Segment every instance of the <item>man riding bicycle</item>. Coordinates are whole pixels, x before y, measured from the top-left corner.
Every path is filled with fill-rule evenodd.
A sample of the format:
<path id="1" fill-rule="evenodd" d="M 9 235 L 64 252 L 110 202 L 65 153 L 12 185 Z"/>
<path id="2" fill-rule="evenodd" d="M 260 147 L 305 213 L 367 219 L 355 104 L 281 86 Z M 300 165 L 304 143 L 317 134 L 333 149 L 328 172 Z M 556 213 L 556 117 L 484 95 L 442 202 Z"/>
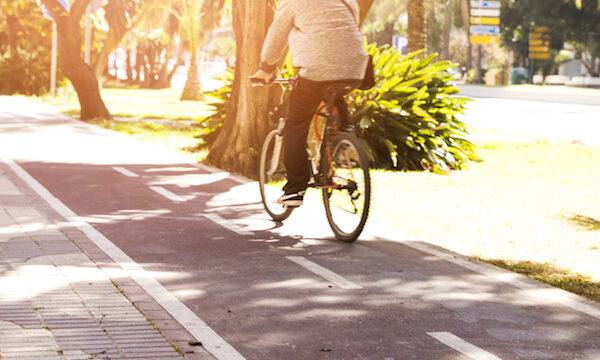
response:
<path id="1" fill-rule="evenodd" d="M 329 86 L 338 83 L 355 83 L 357 87 L 363 79 L 368 58 L 365 50 L 362 36 L 357 25 L 358 19 L 358 6 L 355 0 L 282 0 L 268 31 L 262 50 L 259 70 L 250 78 L 269 82 L 272 78 L 277 64 L 289 44 L 294 66 L 298 71 L 298 80 L 290 95 L 290 105 L 283 133 L 284 145 L 284 163 L 287 174 L 287 182 L 283 189 L 284 193 L 277 202 L 292 207 L 300 206 L 310 178 L 310 167 L 306 147 L 306 143 L 310 122 L 321 101 L 329 98 L 326 90 Z M 336 97 L 334 104 L 341 118 L 340 131 L 353 131 L 346 102 L 341 94 Z"/>

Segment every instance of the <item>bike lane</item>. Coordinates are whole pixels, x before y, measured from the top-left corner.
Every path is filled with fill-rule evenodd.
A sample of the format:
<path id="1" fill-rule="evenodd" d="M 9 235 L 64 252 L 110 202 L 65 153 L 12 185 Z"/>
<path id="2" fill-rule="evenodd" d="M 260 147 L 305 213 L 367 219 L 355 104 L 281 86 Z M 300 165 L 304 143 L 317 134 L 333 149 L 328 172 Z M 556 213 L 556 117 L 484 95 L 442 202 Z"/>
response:
<path id="1" fill-rule="evenodd" d="M 69 120 L 22 115 L 22 125 L 11 123 L 11 131 L 2 133 L 2 149 L 15 163 L 84 221 L 96 229 L 156 279 L 173 295 L 244 357 L 309 359 L 320 358 L 418 359 L 503 358 L 595 358 L 600 350 L 599 321 L 593 312 L 583 313 L 530 294 L 532 289 L 515 287 L 446 259 L 465 260 L 455 255 L 417 243 L 397 244 L 398 234 L 381 235 L 385 232 L 370 223 L 365 239 L 353 244 L 343 244 L 332 239 L 319 203 L 309 203 L 301 208 L 282 226 L 268 220 L 259 203 L 257 186 L 221 172 L 203 168 L 120 135 Z M 41 139 L 50 139 L 50 146 L 40 147 Z M 335 279 L 326 269 L 341 277 Z"/>

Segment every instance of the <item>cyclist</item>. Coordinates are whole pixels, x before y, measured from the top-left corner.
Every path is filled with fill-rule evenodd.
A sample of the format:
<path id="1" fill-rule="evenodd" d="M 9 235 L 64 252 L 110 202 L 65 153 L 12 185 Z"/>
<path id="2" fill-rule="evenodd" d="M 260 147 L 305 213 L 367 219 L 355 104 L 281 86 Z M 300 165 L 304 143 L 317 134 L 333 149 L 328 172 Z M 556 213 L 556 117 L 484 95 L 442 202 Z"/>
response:
<path id="1" fill-rule="evenodd" d="M 250 78 L 269 82 L 276 68 L 276 64 L 284 54 L 289 44 L 294 66 L 298 71 L 298 80 L 290 95 L 290 104 L 283 134 L 284 159 L 287 175 L 287 182 L 283 189 L 284 193 L 277 202 L 292 207 L 300 206 L 310 178 L 309 160 L 306 150 L 306 142 L 310 121 L 321 101 L 328 98 L 325 90 L 331 84 L 353 82 L 358 86 L 363 79 L 368 58 L 364 47 L 363 38 L 358 29 L 358 6 L 355 0 L 283 0 L 276 12 L 274 20 L 269 29 L 262 50 L 259 70 Z M 335 98 L 335 104 L 341 119 L 340 130 L 350 132 L 354 129 L 350 122 L 348 109 L 342 94 Z"/>

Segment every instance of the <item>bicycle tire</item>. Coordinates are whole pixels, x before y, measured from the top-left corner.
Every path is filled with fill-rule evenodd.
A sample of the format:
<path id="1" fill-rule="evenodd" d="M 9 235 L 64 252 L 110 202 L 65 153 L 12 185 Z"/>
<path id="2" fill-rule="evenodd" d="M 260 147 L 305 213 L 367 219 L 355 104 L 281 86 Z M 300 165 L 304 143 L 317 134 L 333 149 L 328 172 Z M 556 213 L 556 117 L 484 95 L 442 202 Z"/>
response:
<path id="1" fill-rule="evenodd" d="M 360 140 L 353 133 L 338 132 L 333 139 L 329 154 L 324 154 L 321 159 L 321 172 L 328 175 L 328 183 L 337 184 L 323 188 L 322 195 L 328 222 L 337 239 L 347 242 L 354 242 L 361 233 L 365 225 L 369 213 L 371 189 L 368 158 Z"/>
<path id="2" fill-rule="evenodd" d="M 282 221 L 288 218 L 294 209 L 274 202 L 281 194 L 283 186 L 286 180 L 286 175 L 285 168 L 283 164 L 283 149 L 279 148 L 279 159 L 276 160 L 276 165 L 275 169 L 270 169 L 273 163 L 273 154 L 276 143 L 278 132 L 277 127 L 273 127 L 267 133 L 263 142 L 259 159 L 259 183 L 261 200 L 266 212 L 270 215 L 273 220 L 278 221 Z"/>

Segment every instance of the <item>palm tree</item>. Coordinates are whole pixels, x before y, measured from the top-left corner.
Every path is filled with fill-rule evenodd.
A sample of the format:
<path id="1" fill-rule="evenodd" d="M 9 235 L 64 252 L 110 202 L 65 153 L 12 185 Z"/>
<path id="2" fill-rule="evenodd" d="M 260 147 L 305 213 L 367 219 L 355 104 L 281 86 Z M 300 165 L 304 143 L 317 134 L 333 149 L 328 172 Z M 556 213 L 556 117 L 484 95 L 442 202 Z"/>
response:
<path id="1" fill-rule="evenodd" d="M 223 8 L 225 0 L 180 0 L 175 2 L 174 9 L 178 10 L 173 12 L 180 22 L 182 29 L 183 36 L 188 44 L 190 53 L 190 65 L 187 78 L 180 100 L 200 100 L 202 97 L 198 68 L 198 46 L 205 37 L 208 31 L 214 28 L 219 23 L 219 11 Z"/>
<path id="2" fill-rule="evenodd" d="M 407 31 L 408 35 L 408 42 L 407 49 L 409 53 L 417 50 L 426 49 L 427 39 L 426 9 L 425 4 L 425 0 L 408 0 L 407 8 L 408 22 L 408 27 Z"/>

